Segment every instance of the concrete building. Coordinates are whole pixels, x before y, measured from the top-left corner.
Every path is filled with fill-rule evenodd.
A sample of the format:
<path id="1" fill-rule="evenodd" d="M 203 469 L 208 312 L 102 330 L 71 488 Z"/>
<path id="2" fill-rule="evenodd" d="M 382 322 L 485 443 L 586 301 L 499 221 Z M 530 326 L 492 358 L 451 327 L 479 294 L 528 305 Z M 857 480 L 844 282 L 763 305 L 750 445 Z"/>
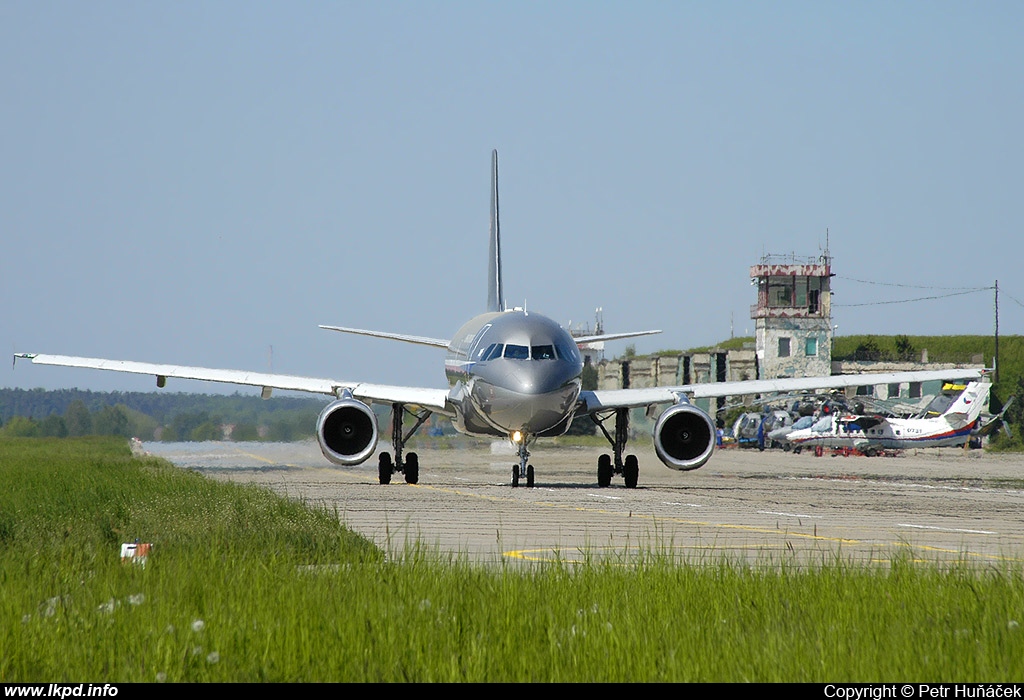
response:
<path id="1" fill-rule="evenodd" d="M 827 252 L 816 259 L 799 259 L 795 256 L 765 255 L 760 264 L 750 267 L 751 284 L 757 287 L 757 303 L 751 307 L 751 318 L 755 320 L 755 340 L 759 379 L 828 375 L 832 373 L 831 360 L 833 329 L 831 315 L 830 258 Z"/>
<path id="2" fill-rule="evenodd" d="M 678 353 L 602 361 L 596 365 L 599 388 L 644 388 L 660 386 L 674 386 L 700 383 L 749 380 L 757 378 L 757 362 L 753 348 L 737 350 L 713 350 L 709 352 Z M 702 409 L 713 415 L 725 408 L 728 401 L 723 397 L 718 399 L 698 399 L 693 402 Z M 749 403 L 754 397 L 744 395 L 743 400 Z"/>
<path id="3" fill-rule="evenodd" d="M 686 354 L 678 353 L 639 357 L 623 360 L 603 361 L 597 365 L 599 388 L 642 388 L 725 381 L 741 381 L 756 378 L 756 361 L 753 349 L 704 352 Z"/>

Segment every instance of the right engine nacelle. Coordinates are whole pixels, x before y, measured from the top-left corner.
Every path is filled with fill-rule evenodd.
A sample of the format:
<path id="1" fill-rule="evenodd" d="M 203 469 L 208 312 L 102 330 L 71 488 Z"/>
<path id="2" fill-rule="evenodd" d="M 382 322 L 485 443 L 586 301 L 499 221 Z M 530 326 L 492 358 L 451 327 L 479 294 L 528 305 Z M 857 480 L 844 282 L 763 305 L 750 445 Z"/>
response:
<path id="1" fill-rule="evenodd" d="M 373 411 L 364 403 L 352 398 L 343 398 L 328 405 L 321 413 L 317 422 L 317 438 L 324 456 L 335 465 L 354 465 L 362 463 L 374 453 L 378 439 L 377 421 Z"/>
<path id="2" fill-rule="evenodd" d="M 711 417 L 700 409 L 687 402 L 675 404 L 664 411 L 655 425 L 653 437 L 657 456 L 670 468 L 683 471 L 694 470 L 704 465 L 710 458 L 714 450 L 716 429 Z"/>

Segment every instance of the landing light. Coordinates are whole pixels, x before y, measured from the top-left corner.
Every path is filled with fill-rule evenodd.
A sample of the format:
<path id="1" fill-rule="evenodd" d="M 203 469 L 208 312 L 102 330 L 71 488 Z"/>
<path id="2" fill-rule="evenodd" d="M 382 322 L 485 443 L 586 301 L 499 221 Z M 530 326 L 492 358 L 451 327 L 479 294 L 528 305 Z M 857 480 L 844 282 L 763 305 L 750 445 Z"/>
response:
<path id="1" fill-rule="evenodd" d="M 514 431 L 511 435 L 511 439 L 513 443 L 518 444 L 522 441 L 522 433 L 519 431 Z"/>

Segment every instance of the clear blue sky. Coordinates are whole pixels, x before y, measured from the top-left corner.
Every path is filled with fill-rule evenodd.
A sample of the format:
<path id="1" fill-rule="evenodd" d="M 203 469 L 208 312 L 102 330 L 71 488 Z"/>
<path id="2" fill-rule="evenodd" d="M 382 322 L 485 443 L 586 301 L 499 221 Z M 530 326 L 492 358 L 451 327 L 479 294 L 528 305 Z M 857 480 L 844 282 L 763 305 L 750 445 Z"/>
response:
<path id="1" fill-rule="evenodd" d="M 485 305 L 490 150 L 499 149 L 506 292 L 510 304 L 526 306 L 563 322 L 593 321 L 594 307 L 603 306 L 607 331 L 663 328 L 665 334 L 635 341 L 638 352 L 697 346 L 753 332 L 748 268 L 766 252 L 818 256 L 829 230 L 838 333 L 991 334 L 995 323 L 991 291 L 902 304 L 848 305 L 942 295 L 1001 282 L 1001 333 L 1019 335 L 1024 327 L 1024 232 L 1021 225 L 1024 104 L 1024 4 L 1017 2 L 640 2 L 116 2 L 5 2 L 0 5 L 0 349 L 259 370 L 281 373 L 443 387 L 443 352 L 319 330 L 322 322 L 446 338 Z M 0 386 L 150 390 L 153 379 L 43 367 L 1 365 Z M 170 381 L 170 390 L 216 390 L 216 386 Z"/>

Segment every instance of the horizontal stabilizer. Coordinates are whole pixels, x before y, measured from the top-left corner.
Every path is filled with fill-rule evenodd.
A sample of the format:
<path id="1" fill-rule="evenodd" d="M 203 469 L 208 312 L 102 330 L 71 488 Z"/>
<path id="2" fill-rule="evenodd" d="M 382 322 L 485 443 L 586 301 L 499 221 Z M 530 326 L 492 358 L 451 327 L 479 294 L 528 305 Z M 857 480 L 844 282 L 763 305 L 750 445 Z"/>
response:
<path id="1" fill-rule="evenodd" d="M 410 343 L 425 345 L 447 349 L 449 346 L 449 340 L 403 334 L 385 332 L 343 327 L 324 325 L 318 326 L 323 329 L 353 334 L 397 340 Z"/>
<path id="2" fill-rule="evenodd" d="M 650 335 L 656 334 L 660 334 L 662 330 L 647 330 L 645 331 L 630 332 L 596 335 L 575 337 L 573 338 L 578 345 L 597 342 Z"/>

